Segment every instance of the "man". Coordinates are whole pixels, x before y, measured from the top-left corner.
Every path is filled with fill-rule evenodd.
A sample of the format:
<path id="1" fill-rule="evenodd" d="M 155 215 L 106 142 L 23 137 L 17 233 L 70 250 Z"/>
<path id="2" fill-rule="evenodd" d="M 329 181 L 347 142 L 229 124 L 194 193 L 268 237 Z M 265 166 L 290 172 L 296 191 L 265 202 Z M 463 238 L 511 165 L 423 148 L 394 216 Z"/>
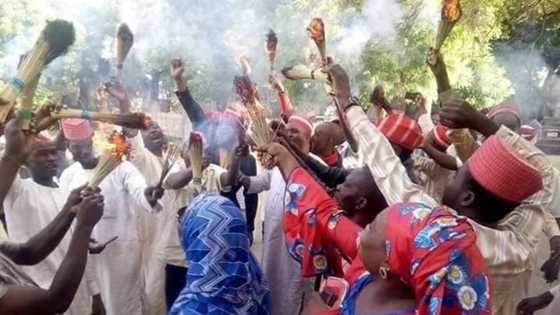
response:
<path id="1" fill-rule="evenodd" d="M 500 126 L 502 125 L 506 126 L 511 130 L 519 134 L 521 127 L 521 113 L 518 105 L 512 102 L 511 98 L 507 100 L 490 108 L 487 116 L 495 123 Z"/>
<path id="2" fill-rule="evenodd" d="M 104 191 L 105 203 L 105 212 L 102 220 L 94 232 L 94 239 L 103 242 L 116 236 L 119 238 L 109 247 L 104 250 L 96 259 L 96 272 L 102 297 L 109 315 L 126 314 L 144 314 L 143 300 L 144 294 L 144 283 L 142 275 L 142 246 L 138 237 L 137 211 L 156 212 L 162 208 L 158 201 L 162 196 L 164 191 L 160 188 L 148 187 L 143 176 L 130 162 L 124 161 L 102 181 L 100 187 Z M 62 187 L 70 189 L 83 185 L 92 177 L 100 158 L 94 154 L 93 141 L 93 130 L 88 120 L 72 119 L 62 121 L 63 132 L 68 142 L 68 149 L 72 154 L 75 162 L 63 172 L 60 182 Z"/>
<path id="3" fill-rule="evenodd" d="M 265 208 L 263 230 L 262 265 L 265 276 L 268 281 L 271 292 L 272 302 L 272 315 L 289 315 L 299 313 L 302 308 L 306 294 L 311 292 L 311 285 L 301 277 L 301 271 L 297 262 L 289 253 L 286 247 L 283 230 L 283 222 L 285 182 L 280 170 L 276 167 L 270 171 L 261 175 L 248 178 L 244 184 L 249 193 L 259 193 L 268 190 Z M 303 117 L 291 115 L 285 129 L 286 137 L 302 155 L 307 156 L 309 153 L 312 130 L 311 124 Z"/>
<path id="4" fill-rule="evenodd" d="M 0 242 L 0 314 L 28 314 L 40 312 L 44 314 L 60 314 L 64 313 L 75 304 L 82 277 L 86 268 L 89 242 L 93 228 L 101 218 L 103 213 L 103 197 L 97 193 L 80 187 L 72 192 L 51 222 L 40 229 L 34 235 L 24 242 L 18 243 Z M 18 119 L 14 119 L 8 123 L 6 129 L 8 138 L 6 151 L 0 163 L 0 173 L 11 178 L 10 183 L 17 175 L 18 170 L 24 161 L 34 169 L 38 163 L 37 148 L 33 149 L 28 159 L 29 136 L 23 134 Z M 74 221 L 74 217 L 78 217 L 69 244 L 65 248 L 64 256 L 56 267 L 54 274 L 46 286 L 41 287 L 17 265 L 33 266 L 46 259 L 52 260 L 51 252 L 55 251 Z M 91 310 L 91 304 L 74 314 L 102 314 L 98 311 Z M 0 187 L 1 192 L 5 195 L 10 184 Z M 30 221 L 35 216 L 42 216 L 39 212 L 27 216 Z M 39 178 L 35 168 L 34 180 Z M 39 195 L 33 197 L 38 200 Z M 14 233 L 18 232 L 14 226 Z"/>
<path id="5" fill-rule="evenodd" d="M 169 230 L 173 231 L 177 230 L 176 210 L 172 206 L 174 195 L 172 191 L 163 196 L 161 200 L 163 211 L 156 213 L 150 213 L 143 211 L 137 211 L 137 219 L 139 236 L 142 247 L 143 272 L 145 279 L 145 288 L 147 300 L 146 306 L 147 308 L 146 315 L 153 314 L 153 315 L 164 314 L 166 310 L 165 288 L 166 284 L 165 269 L 167 264 L 185 266 L 184 255 L 179 251 L 167 251 L 169 244 L 179 244 L 178 233 L 168 233 Z M 164 162 L 164 149 L 168 141 L 160 126 L 154 121 L 148 128 L 139 132 L 137 129 L 123 128 L 123 132 L 131 144 L 130 161 L 140 172 L 144 177 L 149 185 L 157 185 L 160 180 Z M 130 101 L 126 90 L 122 84 L 112 84 L 107 87 L 107 92 L 118 100 L 121 113 L 129 113 Z"/>
<path id="6" fill-rule="evenodd" d="M 461 105 L 445 104 L 441 113 L 442 121 L 458 121 L 462 122 L 449 127 L 457 128 L 470 127 L 490 137 L 494 132 L 503 146 L 492 146 L 499 149 L 500 157 L 510 157 L 514 154 L 515 159 L 502 159 L 502 161 L 520 161 L 519 155 L 524 162 L 508 165 L 511 169 L 495 163 L 501 160 L 485 154 L 473 164 L 483 165 L 487 162 L 485 169 L 490 174 L 492 169 L 511 175 L 522 170 L 532 169 L 524 173 L 535 179 L 535 169 L 541 174 L 540 182 L 544 188 L 532 196 L 532 192 L 537 192 L 539 181 L 529 181 L 529 177 L 522 180 L 516 177 L 516 181 L 501 180 L 496 183 L 507 187 L 514 187 L 518 194 L 509 202 L 500 202 L 504 194 L 495 195 L 488 192 L 490 188 L 495 188 L 496 182 L 477 183 L 477 178 L 467 176 L 468 168 L 463 166 L 453 185 L 444 194 L 443 202 L 463 214 L 468 214 L 486 224 L 491 224 L 493 228 L 471 221 L 477 232 L 478 238 L 477 242 L 496 282 L 494 300 L 494 313 L 512 314 L 527 281 L 523 277 L 523 273 L 530 270 L 530 257 L 538 241 L 538 235 L 543 228 L 543 224 L 552 218 L 546 210 L 552 201 L 552 168 L 541 153 L 505 127 L 496 132 L 498 128 L 484 116 Z M 405 201 L 421 202 L 431 206 L 437 206 L 436 202 L 422 190 L 411 182 L 400 162 L 389 147 L 387 142 L 377 129 L 372 127 L 361 108 L 351 105 L 348 77 L 339 65 L 331 69 L 334 89 L 341 106 L 340 110 L 347 113 L 348 121 L 359 146 L 364 159 L 381 191 L 389 204 Z M 547 223 L 549 235 L 560 235 L 558 229 Z M 510 211 L 504 219 L 495 221 Z M 489 203 L 499 208 L 488 208 Z M 520 203 L 519 207 L 512 207 Z"/>
<path id="7" fill-rule="evenodd" d="M 384 119 L 379 123 L 378 128 L 381 133 L 389 140 L 394 151 L 405 167 L 408 175 L 416 184 L 418 181 L 414 172 L 414 163 L 411 157 L 414 150 L 420 146 L 423 140 L 421 128 L 415 121 L 407 116 L 404 112 L 398 111 L 393 111 Z"/>
<path id="8" fill-rule="evenodd" d="M 334 197 L 338 204 L 344 212 L 347 217 L 355 223 L 363 228 L 373 221 L 378 214 L 389 206 L 384 197 L 378 188 L 367 166 L 363 167 L 351 170 L 343 183 L 337 187 Z"/>
<path id="9" fill-rule="evenodd" d="M 323 122 L 315 127 L 311 141 L 311 152 L 318 156 L 329 166 L 343 167 L 343 159 L 337 150 L 336 146 L 341 144 L 344 140 L 343 132 L 338 124 L 331 122 Z"/>
<path id="10" fill-rule="evenodd" d="M 462 164 L 459 158 L 447 153 L 454 152 L 454 148 L 447 134 L 447 128 L 438 124 L 433 130 L 429 132 L 422 143 L 421 148 L 426 155 L 417 155 L 413 156 L 414 165 L 419 183 L 430 196 L 439 202 L 441 201 L 445 187 L 451 179 L 455 172 Z"/>
<path id="11" fill-rule="evenodd" d="M 59 187 L 55 180 L 58 170 L 58 151 L 55 143 L 44 136 L 39 135 L 33 137 L 27 147 L 25 165 L 31 174 L 30 178 L 22 179 L 12 170 L 8 170 L 8 173 L 0 173 L 3 180 L 0 185 L 0 199 L 5 209 L 7 222 L 10 227 L 9 241 L 22 242 L 30 238 L 50 223 L 58 214 L 68 196 L 69 192 Z M 67 253 L 69 244 L 69 237 L 62 239 L 58 247 L 44 260 L 38 264 L 24 269 L 41 288 L 48 288 L 54 277 L 58 267 Z M 78 314 L 91 313 L 93 295 L 93 308 L 99 310 L 103 309 L 93 270 L 88 270 L 72 304 L 68 310 L 68 314 Z M 22 165 L 16 168 L 19 170 Z"/>

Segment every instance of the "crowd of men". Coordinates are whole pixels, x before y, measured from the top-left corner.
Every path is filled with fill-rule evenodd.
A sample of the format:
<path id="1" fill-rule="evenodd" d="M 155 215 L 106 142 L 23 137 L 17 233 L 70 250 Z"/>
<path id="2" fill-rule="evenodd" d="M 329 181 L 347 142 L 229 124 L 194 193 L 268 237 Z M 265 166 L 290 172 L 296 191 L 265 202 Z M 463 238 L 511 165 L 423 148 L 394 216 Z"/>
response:
<path id="1" fill-rule="evenodd" d="M 338 117 L 314 124 L 292 103 L 278 76 L 270 77 L 282 110 L 281 118 L 270 117 L 275 139 L 260 147 L 251 142 L 250 117 L 241 106 L 227 106 L 222 112 L 206 111 L 189 91 L 182 61 L 172 60 L 171 69 L 177 97 L 196 131 L 204 136 L 203 175 L 194 181 L 187 140 L 182 143 L 183 153 L 160 186 L 165 151 L 170 141 L 156 122 L 144 130 L 119 128 L 130 144 L 130 155 L 95 188 L 86 187 L 100 161 L 94 138 L 102 130 L 97 123 L 82 119 L 62 119 L 56 137 L 22 131 L 20 118 L 17 114 L 6 123 L 3 133 L 5 145 L 0 162 L 0 195 L 6 220 L 0 248 L 0 314 L 150 314 L 466 314 L 531 314 L 541 308 L 553 315 L 559 288 L 529 298 L 529 282 L 543 273 L 548 283 L 557 279 L 560 268 L 559 172 L 535 145 L 535 134 L 522 134 L 524 120 L 517 105 L 507 99 L 484 114 L 450 92 L 441 79 L 445 67 L 431 67 L 438 81 L 439 111 L 429 111 L 426 99 L 419 93 L 412 97 L 416 110 L 413 114 L 389 103 L 380 86 L 373 90 L 369 112 L 352 96 L 347 72 L 339 64 L 325 64 Z M 129 112 L 131 104 L 124 84 L 106 86 L 106 97 L 116 98 L 121 112 Z M 542 267 L 537 265 L 541 233 L 547 235 L 551 253 Z M 256 235 L 257 203 L 263 211 L 262 235 Z M 254 258 L 249 247 L 261 238 L 262 257 Z"/>

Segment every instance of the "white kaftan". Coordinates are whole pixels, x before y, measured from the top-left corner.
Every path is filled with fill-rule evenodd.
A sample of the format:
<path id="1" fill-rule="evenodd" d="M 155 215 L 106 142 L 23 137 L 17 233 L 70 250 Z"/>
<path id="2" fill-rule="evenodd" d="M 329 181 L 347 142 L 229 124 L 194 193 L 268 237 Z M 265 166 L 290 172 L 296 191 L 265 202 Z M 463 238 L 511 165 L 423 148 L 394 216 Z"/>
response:
<path id="1" fill-rule="evenodd" d="M 144 280 L 141 273 L 142 267 L 141 244 L 138 237 L 136 211 L 154 211 L 145 198 L 144 191 L 147 186 L 144 178 L 137 169 L 130 162 L 124 161 L 101 182 L 100 186 L 105 204 L 103 217 L 94 229 L 92 236 L 99 242 L 105 242 L 114 236 L 118 236 L 117 240 L 109 245 L 95 260 L 97 277 L 102 297 L 108 315 L 139 314 L 144 314 Z M 94 173 L 93 169 L 87 170 L 82 167 L 80 163 L 75 162 L 62 173 L 61 180 L 61 187 L 68 189 L 72 189 L 87 183 Z"/>
<path id="2" fill-rule="evenodd" d="M 191 182 L 181 189 L 174 190 L 168 189 L 174 192 L 174 199 L 171 204 L 173 219 L 163 231 L 162 238 L 167 240 L 164 249 L 164 254 L 168 264 L 183 267 L 187 267 L 184 250 L 180 243 L 178 229 L 177 210 L 187 206 L 195 196 L 195 190 Z M 221 175 L 228 171 L 217 165 L 211 164 L 203 171 L 201 182 L 204 191 L 212 193 L 229 192 L 232 187 L 223 185 L 221 181 Z M 187 171 L 184 159 L 179 159 L 172 167 L 168 175 L 168 177 L 179 172 L 183 172 Z"/>
<path id="3" fill-rule="evenodd" d="M 149 213 L 145 211 L 136 211 L 137 218 L 139 237 L 142 247 L 142 260 L 146 299 L 146 315 L 162 315 L 166 313 L 165 283 L 165 267 L 166 263 L 165 250 L 169 241 L 169 237 L 164 237 L 164 234 L 169 234 L 167 229 L 177 230 L 177 226 L 176 211 L 173 210 L 172 206 L 174 191 L 166 191 L 161 200 L 163 210 L 158 213 Z M 157 156 L 150 151 L 145 146 L 141 135 L 139 132 L 136 137 L 129 139 L 131 146 L 130 162 L 135 165 L 140 172 L 145 178 L 148 185 L 156 185 L 160 178 L 164 163 L 163 158 Z M 173 233 L 177 238 L 178 243 L 178 233 Z"/>
<path id="4" fill-rule="evenodd" d="M 262 268 L 271 291 L 272 307 L 272 315 L 291 315 L 299 313 L 305 298 L 305 293 L 311 291 L 311 286 L 307 286 L 308 281 L 302 277 L 300 264 L 289 254 L 284 236 L 283 223 L 285 184 L 284 179 L 278 167 L 273 170 L 258 176 L 250 177 L 250 184 L 248 193 L 259 193 L 268 190 L 265 206 L 263 233 L 262 256 Z"/>
<path id="5" fill-rule="evenodd" d="M 17 175 L 3 203 L 5 211 L 7 224 L 9 228 L 9 240 L 18 243 L 26 242 L 53 221 L 62 209 L 70 192 L 60 188 L 56 188 L 40 185 L 30 178 L 22 179 Z M 41 262 L 33 266 L 22 266 L 22 268 L 38 286 L 44 289 L 48 289 L 68 250 L 71 236 L 69 231 L 55 249 Z M 87 268 L 82 281 L 71 305 L 66 314 L 79 315 L 91 313 L 91 296 L 99 293 L 95 280 L 95 276 L 91 268 Z"/>

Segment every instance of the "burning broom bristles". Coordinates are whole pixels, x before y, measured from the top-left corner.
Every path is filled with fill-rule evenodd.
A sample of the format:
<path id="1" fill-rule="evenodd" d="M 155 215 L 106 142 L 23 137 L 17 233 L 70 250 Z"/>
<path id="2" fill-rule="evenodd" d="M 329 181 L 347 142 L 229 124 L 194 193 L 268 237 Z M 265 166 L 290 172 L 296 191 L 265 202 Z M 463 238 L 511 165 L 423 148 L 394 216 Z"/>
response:
<path id="1" fill-rule="evenodd" d="M 299 65 L 289 66 L 282 69 L 282 73 L 287 79 L 294 80 L 304 80 L 306 79 L 323 81 L 328 82 L 328 75 L 320 69 L 312 69 L 304 65 Z"/>
<path id="2" fill-rule="evenodd" d="M 103 154 L 100 157 L 97 165 L 94 171 L 94 173 L 88 184 L 88 187 L 97 188 L 104 179 L 122 163 L 128 153 L 128 146 L 124 135 L 115 131 L 109 138 L 109 143 Z"/>
<path id="3" fill-rule="evenodd" d="M 307 29 L 309 36 L 315 43 L 320 53 L 320 54 L 324 64 L 327 60 L 326 49 L 326 44 L 325 29 L 324 24 L 321 18 L 313 18 L 310 23 Z"/>
<path id="4" fill-rule="evenodd" d="M 18 70 L 17 76 L 13 78 L 6 84 L 0 84 L 0 104 L 6 103 L 9 105 L 0 107 L 0 123 L 4 123 L 8 115 L 18 96 L 24 88 L 26 84 L 31 84 L 32 80 L 36 79 L 49 63 L 58 57 L 63 55 L 67 52 L 69 47 L 74 43 L 75 37 L 74 27 L 72 23 L 62 20 L 55 20 L 48 22 L 32 49 L 26 56 Z M 22 108 L 21 113 L 24 120 L 31 120 L 31 113 L 27 108 Z"/>
<path id="5" fill-rule="evenodd" d="M 445 40 L 451 32 L 454 26 L 462 16 L 461 6 L 459 0 L 443 0 L 443 5 L 441 15 L 441 19 L 438 28 L 437 36 L 436 37 L 435 50 L 438 50 L 442 47 Z"/>
<path id="6" fill-rule="evenodd" d="M 202 178 L 203 166 L 203 136 L 198 132 L 191 132 L 189 139 L 189 156 L 192 173 L 193 178 L 193 182 L 195 185 L 195 187 L 200 186 Z"/>
<path id="7" fill-rule="evenodd" d="M 116 43 L 117 67 L 120 71 L 123 67 L 124 62 L 133 45 L 134 39 L 133 34 L 127 24 L 123 23 L 119 25 L 116 36 Z"/>
<path id="8" fill-rule="evenodd" d="M 270 29 L 266 36 L 266 39 L 265 50 L 268 56 L 270 64 L 270 68 L 271 72 L 274 71 L 274 64 L 276 56 L 278 43 L 278 39 L 275 32 L 271 29 Z"/>
<path id="9" fill-rule="evenodd" d="M 179 156 L 179 151 L 177 145 L 170 143 L 168 147 L 164 154 L 164 161 L 160 178 L 158 185 L 160 187 L 162 186 L 163 182 L 169 173 L 178 156 Z"/>

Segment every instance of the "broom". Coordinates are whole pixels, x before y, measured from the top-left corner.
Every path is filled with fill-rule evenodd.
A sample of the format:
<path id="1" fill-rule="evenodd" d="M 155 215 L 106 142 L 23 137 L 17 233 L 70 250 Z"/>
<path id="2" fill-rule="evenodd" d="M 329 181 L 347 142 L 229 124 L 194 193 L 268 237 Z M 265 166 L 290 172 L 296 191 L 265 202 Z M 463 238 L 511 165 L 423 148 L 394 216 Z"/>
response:
<path id="1" fill-rule="evenodd" d="M 307 28 L 308 35 L 315 43 L 318 49 L 324 64 L 328 63 L 327 62 L 325 29 L 324 24 L 321 18 L 313 18 Z"/>
<path id="2" fill-rule="evenodd" d="M 179 151 L 176 144 L 171 143 L 168 147 L 164 154 L 164 161 L 161 174 L 160 179 L 157 185 L 158 187 L 162 187 L 163 183 L 163 182 L 169 173 L 178 156 L 179 156 Z"/>
<path id="3" fill-rule="evenodd" d="M 443 5 L 441 15 L 441 19 L 438 28 L 434 50 L 439 51 L 443 44 L 445 40 L 451 32 L 453 28 L 460 18 L 461 18 L 462 14 L 461 8 L 459 0 L 443 0 Z"/>
<path id="4" fill-rule="evenodd" d="M 232 158 L 233 160 L 233 152 L 230 150 L 224 149 L 220 149 L 219 152 L 219 166 L 227 170 L 231 164 Z"/>
<path id="5" fill-rule="evenodd" d="M 266 36 L 265 52 L 267 53 L 269 59 L 271 72 L 275 71 L 274 70 L 274 64 L 276 56 L 278 43 L 278 39 L 275 32 L 271 29 L 270 29 Z"/>
<path id="6" fill-rule="evenodd" d="M 289 66 L 282 69 L 282 73 L 287 79 L 294 80 L 303 80 L 307 79 L 312 80 L 317 80 L 327 82 L 328 80 L 328 75 L 320 69 L 312 69 L 304 65 L 298 64 L 300 65 Z"/>
<path id="7" fill-rule="evenodd" d="M 192 174 L 192 181 L 195 188 L 196 192 L 200 192 L 201 190 L 203 166 L 203 135 L 198 132 L 191 132 L 189 139 L 189 157 L 191 166 Z"/>
<path id="8" fill-rule="evenodd" d="M 259 147 L 272 142 L 273 136 L 273 132 L 266 120 L 266 112 L 265 108 L 258 99 L 255 86 L 248 76 L 236 76 L 234 79 L 234 86 L 237 94 L 246 108 L 251 124 L 251 137 L 254 143 Z M 268 155 L 263 159 L 271 161 L 272 156 Z"/>
<path id="9" fill-rule="evenodd" d="M 119 78 L 122 71 L 124 62 L 133 45 L 134 41 L 134 37 L 130 29 L 127 24 L 123 23 L 119 25 L 116 36 L 116 48 L 117 68 L 119 72 Z"/>
<path id="10" fill-rule="evenodd" d="M 45 68 L 49 64 L 56 58 L 65 54 L 70 46 L 74 43 L 75 37 L 74 27 L 72 23 L 62 20 L 48 21 L 32 49 L 26 56 L 18 70 L 17 76 L 13 78 L 6 84 L 0 84 L 0 104 L 9 104 L 0 107 L 0 123 L 4 123 L 17 97 L 22 91 L 26 84 L 31 84 L 32 80 L 36 79 Z M 30 109 L 26 106 L 19 109 L 23 120 L 30 120 L 32 115 Z"/>
<path id="11" fill-rule="evenodd" d="M 95 112 L 76 109 L 72 109 L 64 108 L 51 113 L 51 118 L 58 119 L 79 118 L 101 122 L 120 126 L 133 129 L 148 129 L 153 123 L 150 117 L 141 112 L 120 114 L 104 112 Z M 44 129 L 44 123 L 39 122 L 35 125 L 35 129 L 39 131 Z"/>
<path id="12" fill-rule="evenodd" d="M 120 165 L 125 158 L 128 152 L 128 147 L 125 138 L 123 134 L 115 131 L 109 138 L 109 144 L 99 159 L 98 163 L 94 170 L 94 173 L 88 184 L 88 187 L 93 188 L 97 188 L 104 179 L 115 169 Z"/>

